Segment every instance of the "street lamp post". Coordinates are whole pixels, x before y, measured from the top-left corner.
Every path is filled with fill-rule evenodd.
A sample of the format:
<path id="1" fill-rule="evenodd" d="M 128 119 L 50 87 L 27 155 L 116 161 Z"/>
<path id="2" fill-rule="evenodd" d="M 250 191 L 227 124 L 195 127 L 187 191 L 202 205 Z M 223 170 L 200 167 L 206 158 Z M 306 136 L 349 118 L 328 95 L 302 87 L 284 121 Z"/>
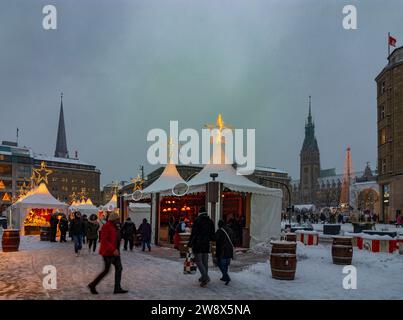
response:
<path id="1" fill-rule="evenodd" d="M 277 183 L 285 187 L 287 191 L 288 195 L 288 206 L 287 210 L 289 213 L 289 222 L 291 225 L 291 212 L 292 208 L 291 193 L 289 186 L 285 183 L 277 181 L 278 180 L 272 180 L 264 177 L 260 177 L 258 178 L 269 182 L 276 183 Z"/>

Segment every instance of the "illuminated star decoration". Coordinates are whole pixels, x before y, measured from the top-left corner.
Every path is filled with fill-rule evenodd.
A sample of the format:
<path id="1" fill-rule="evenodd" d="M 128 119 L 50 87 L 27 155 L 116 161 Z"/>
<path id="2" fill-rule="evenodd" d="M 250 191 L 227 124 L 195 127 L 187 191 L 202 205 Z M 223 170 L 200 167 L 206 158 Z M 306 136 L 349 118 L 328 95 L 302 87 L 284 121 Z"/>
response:
<path id="1" fill-rule="evenodd" d="M 78 199 L 82 201 L 86 199 L 87 197 L 86 188 L 81 188 L 81 192 L 78 193 Z"/>
<path id="2" fill-rule="evenodd" d="M 20 198 L 26 195 L 28 191 L 28 184 L 27 186 L 26 181 L 24 181 L 22 185 L 20 185 L 18 192 L 18 198 Z"/>
<path id="3" fill-rule="evenodd" d="M 36 184 L 39 185 L 41 181 L 44 181 L 47 185 L 48 183 L 48 175 L 52 174 L 54 172 L 51 170 L 46 168 L 46 165 L 44 161 L 43 162 L 42 160 L 40 169 L 34 169 L 34 172 L 36 180 Z"/>
<path id="4" fill-rule="evenodd" d="M 141 190 L 142 188 L 143 182 L 144 184 L 144 179 L 141 178 L 140 175 L 137 175 L 137 177 L 133 179 L 131 179 L 131 183 L 135 184 L 134 185 L 133 193 L 134 192 L 138 190 Z"/>
<path id="5" fill-rule="evenodd" d="M 222 130 L 225 129 L 234 130 L 235 128 L 229 125 L 226 125 L 223 120 L 222 118 L 222 114 L 220 113 L 217 118 L 216 123 L 217 124 L 206 124 L 204 127 L 211 130 L 216 129 L 220 130 L 219 131 L 219 135 L 217 138 L 217 144 L 220 144 L 222 135 L 221 134 Z M 225 143 L 225 141 L 222 142 Z"/>

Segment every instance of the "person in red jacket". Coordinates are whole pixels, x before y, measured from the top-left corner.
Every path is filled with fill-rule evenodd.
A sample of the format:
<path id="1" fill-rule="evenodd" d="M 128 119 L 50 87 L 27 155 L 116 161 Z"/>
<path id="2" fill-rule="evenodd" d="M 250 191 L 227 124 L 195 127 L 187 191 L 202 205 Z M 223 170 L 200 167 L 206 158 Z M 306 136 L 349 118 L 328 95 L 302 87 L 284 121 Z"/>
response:
<path id="1" fill-rule="evenodd" d="M 104 262 L 104 269 L 88 286 L 92 294 L 98 294 L 96 287 L 98 284 L 109 272 L 111 264 L 113 264 L 115 268 L 115 281 L 114 294 L 127 293 L 128 291 L 121 288 L 121 284 L 122 267 L 119 248 L 120 246 L 120 240 L 119 231 L 117 226 L 119 223 L 119 214 L 112 212 L 109 216 L 107 223 L 102 227 L 102 234 L 99 253 L 103 256 Z"/>

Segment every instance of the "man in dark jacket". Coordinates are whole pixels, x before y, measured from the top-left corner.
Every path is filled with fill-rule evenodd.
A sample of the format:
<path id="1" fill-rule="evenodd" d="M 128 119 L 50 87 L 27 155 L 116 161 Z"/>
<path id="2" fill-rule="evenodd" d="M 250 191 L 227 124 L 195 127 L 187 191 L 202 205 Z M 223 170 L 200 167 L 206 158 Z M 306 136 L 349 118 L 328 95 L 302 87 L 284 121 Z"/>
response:
<path id="1" fill-rule="evenodd" d="M 152 231 L 151 229 L 151 225 L 148 223 L 146 218 L 144 218 L 142 223 L 139 228 L 138 231 L 140 233 L 142 241 L 142 251 L 145 251 L 145 246 L 147 245 L 149 251 L 151 251 L 151 235 Z"/>
<path id="2" fill-rule="evenodd" d="M 56 237 L 58 224 L 59 222 L 58 218 L 58 214 L 57 213 L 53 213 L 50 218 L 50 242 L 56 242 Z"/>
<path id="3" fill-rule="evenodd" d="M 79 212 L 75 212 L 74 214 L 74 218 L 70 223 L 69 233 L 72 237 L 74 242 L 74 247 L 76 255 L 78 258 L 81 248 L 82 250 L 82 239 L 85 232 L 81 217 L 81 213 Z"/>
<path id="4" fill-rule="evenodd" d="M 228 274 L 228 269 L 230 262 L 233 257 L 233 253 L 234 249 L 233 244 L 233 233 L 231 229 L 227 226 L 223 220 L 219 220 L 218 225 L 219 229 L 217 231 L 215 236 L 216 238 L 216 250 L 217 264 L 219 268 L 222 273 L 222 277 L 220 280 L 224 281 L 227 286 L 231 280 Z"/>
<path id="5" fill-rule="evenodd" d="M 66 234 L 68 230 L 69 226 L 68 225 L 68 221 L 65 215 L 63 214 L 59 222 L 60 236 L 60 242 L 66 242 Z"/>
<path id="6" fill-rule="evenodd" d="M 210 279 L 208 275 L 208 257 L 210 250 L 210 242 L 214 241 L 215 235 L 214 224 L 207 214 L 205 208 L 201 207 L 199 211 L 199 216 L 195 219 L 187 247 L 191 248 L 195 257 L 195 262 L 201 274 L 201 278 L 199 279 L 201 288 L 202 287 L 206 286 Z"/>
<path id="7" fill-rule="evenodd" d="M 133 251 L 134 242 L 134 238 L 136 234 L 136 227 L 134 223 L 132 222 L 130 217 L 128 217 L 123 225 L 122 229 L 121 230 L 121 235 L 124 240 L 124 250 L 127 251 L 127 248 L 129 242 L 129 244 L 130 251 Z"/>
<path id="8" fill-rule="evenodd" d="M 104 269 L 88 286 L 92 294 L 98 294 L 96 287 L 101 280 L 109 273 L 110 267 L 113 264 L 115 268 L 115 279 L 114 294 L 128 293 L 128 291 L 121 288 L 121 277 L 123 268 L 122 267 L 119 248 L 120 246 L 120 241 L 119 230 L 118 226 L 120 217 L 117 213 L 113 212 L 109 215 L 108 222 L 102 227 L 102 232 L 101 243 L 99 253 L 103 256 L 104 262 Z"/>

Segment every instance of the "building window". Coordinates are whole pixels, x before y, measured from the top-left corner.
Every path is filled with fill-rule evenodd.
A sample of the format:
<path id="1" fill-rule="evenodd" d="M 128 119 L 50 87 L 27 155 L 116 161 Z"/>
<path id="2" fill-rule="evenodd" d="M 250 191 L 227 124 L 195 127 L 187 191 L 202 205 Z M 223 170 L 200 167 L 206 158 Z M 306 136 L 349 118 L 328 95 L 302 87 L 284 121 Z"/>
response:
<path id="1" fill-rule="evenodd" d="M 386 143 L 386 128 L 382 128 L 380 132 L 380 143 L 381 145 Z"/>
<path id="2" fill-rule="evenodd" d="M 382 81 L 380 87 L 380 95 L 383 95 L 386 91 L 386 82 L 384 81 Z"/>
<path id="3" fill-rule="evenodd" d="M 385 106 L 383 105 L 382 104 L 379 108 L 379 120 L 381 120 L 385 118 Z"/>
<path id="4" fill-rule="evenodd" d="M 384 174 L 386 173 L 386 159 L 381 159 L 381 173 Z"/>

